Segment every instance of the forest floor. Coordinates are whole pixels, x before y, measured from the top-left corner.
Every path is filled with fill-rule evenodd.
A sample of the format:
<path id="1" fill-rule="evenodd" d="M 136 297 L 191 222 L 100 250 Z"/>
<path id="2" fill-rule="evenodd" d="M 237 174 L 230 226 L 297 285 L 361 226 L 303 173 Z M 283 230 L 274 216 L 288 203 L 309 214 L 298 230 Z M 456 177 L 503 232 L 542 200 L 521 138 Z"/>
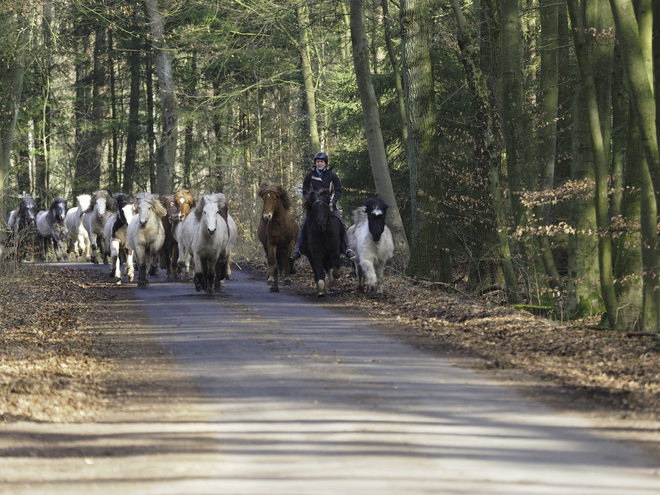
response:
<path id="1" fill-rule="evenodd" d="M 444 292 L 433 286 L 394 274 L 387 276 L 382 299 L 373 299 L 355 292 L 356 277 L 347 275 L 351 270 L 346 266 L 337 287 L 323 302 L 337 310 L 368 315 L 401 338 L 426 351 L 472 358 L 476 369 L 521 373 L 533 377 L 548 402 L 563 408 L 607 412 L 621 418 L 660 420 L 660 344 L 650 336 L 633 336 L 590 328 L 593 322 L 558 323 L 481 299 Z M 18 266 L 0 263 L 0 422 L 27 421 L 66 422 L 89 421 L 117 401 L 119 395 L 130 401 L 130 391 L 145 381 L 122 371 L 122 357 L 130 346 L 132 356 L 158 356 L 154 349 L 139 351 L 129 337 L 123 343 L 97 332 L 92 322 L 103 316 L 104 302 L 115 307 L 131 294 L 109 283 L 105 270 L 86 270 L 30 264 Z M 315 298 L 315 288 L 305 260 L 294 277 L 292 290 L 302 296 Z M 240 262 L 234 269 L 266 271 L 264 261 Z"/>

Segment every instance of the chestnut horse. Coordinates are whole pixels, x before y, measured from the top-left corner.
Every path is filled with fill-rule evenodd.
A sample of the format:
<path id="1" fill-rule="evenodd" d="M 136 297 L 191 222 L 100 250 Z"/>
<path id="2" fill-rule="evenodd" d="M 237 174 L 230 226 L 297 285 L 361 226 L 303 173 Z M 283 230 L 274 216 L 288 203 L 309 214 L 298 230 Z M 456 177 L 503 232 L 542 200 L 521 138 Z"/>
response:
<path id="1" fill-rule="evenodd" d="M 295 262 L 289 260 L 289 255 L 294 249 L 300 228 L 290 215 L 291 200 L 285 189 L 280 185 L 264 181 L 260 186 L 257 193 L 263 200 L 262 216 L 258 229 L 258 238 L 262 242 L 268 261 L 268 284 L 272 286 L 270 291 L 279 292 L 279 278 L 280 274 L 285 277 L 284 284 L 290 284 L 289 274 L 296 274 Z"/>
<path id="2" fill-rule="evenodd" d="M 191 192 L 186 189 L 180 189 L 175 192 L 172 205 L 168 210 L 170 220 L 172 224 L 172 232 L 175 242 L 172 251 L 172 272 L 175 279 L 178 278 L 185 280 L 189 272 L 189 260 L 184 245 L 182 237 L 182 232 L 183 222 L 188 215 L 195 206 L 195 200 Z M 186 270 L 184 275 L 183 271 L 184 266 Z"/>

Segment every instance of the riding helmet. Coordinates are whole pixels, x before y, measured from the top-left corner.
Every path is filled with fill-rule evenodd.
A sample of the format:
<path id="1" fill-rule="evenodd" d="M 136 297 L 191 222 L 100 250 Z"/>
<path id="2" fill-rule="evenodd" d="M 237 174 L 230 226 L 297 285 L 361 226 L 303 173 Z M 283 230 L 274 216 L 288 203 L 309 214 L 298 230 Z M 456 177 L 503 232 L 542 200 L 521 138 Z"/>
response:
<path id="1" fill-rule="evenodd" d="M 314 157 L 314 162 L 318 159 L 324 160 L 327 166 L 328 162 L 328 158 L 327 154 L 323 152 L 318 152 Z"/>

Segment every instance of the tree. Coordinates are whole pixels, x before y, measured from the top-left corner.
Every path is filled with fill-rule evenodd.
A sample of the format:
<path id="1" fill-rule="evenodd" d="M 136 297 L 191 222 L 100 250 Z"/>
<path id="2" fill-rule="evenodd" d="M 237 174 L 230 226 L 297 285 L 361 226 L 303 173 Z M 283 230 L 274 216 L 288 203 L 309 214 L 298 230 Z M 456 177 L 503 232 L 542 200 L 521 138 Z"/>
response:
<path id="1" fill-rule="evenodd" d="M 9 43 L 4 46 L 7 50 L 1 54 L 3 65 L 7 69 L 0 78 L 0 124 L 0 220 L 4 221 L 6 217 L 6 187 L 10 170 L 10 159 L 17 119 L 20 105 L 25 69 L 25 60 L 27 44 L 29 40 L 29 29 L 32 23 L 32 16 L 28 19 L 23 15 L 11 13 L 2 13 L 0 19 L 0 24 L 5 32 L 17 34 L 14 42 Z"/>
<path id="2" fill-rule="evenodd" d="M 156 160 L 156 192 L 162 195 L 171 193 L 173 188 L 178 135 L 178 108 L 175 84 L 173 76 L 171 59 L 166 46 L 164 21 L 158 9 L 158 0 L 146 0 L 147 9 L 150 25 L 155 57 L 154 63 L 160 88 L 161 110 L 161 138 L 158 144 Z"/>
<path id="3" fill-rule="evenodd" d="M 602 297 L 606 308 L 610 329 L 621 328 L 621 321 L 617 319 L 618 306 L 613 281 L 611 240 L 609 230 L 609 219 L 608 190 L 607 177 L 609 168 L 601 125 L 601 120 L 594 78 L 587 52 L 588 47 L 584 32 L 582 17 L 576 0 L 568 0 L 568 9 L 574 29 L 573 33 L 577 59 L 585 95 L 593 154 L 595 177 L 595 198 L 598 241 L 598 261 L 601 281 L 600 285 Z"/>
<path id="4" fill-rule="evenodd" d="M 360 93 L 366 137 L 369 149 L 369 155 L 377 193 L 389 205 L 387 223 L 394 237 L 396 249 L 407 266 L 410 256 L 408 243 L 395 196 L 389 171 L 386 151 L 382 135 L 378 107 L 370 72 L 366 35 L 364 23 L 364 7 L 363 0 L 350 0 L 350 22 L 354 64 L 357 82 Z"/>
<path id="5" fill-rule="evenodd" d="M 510 304 L 519 304 L 523 302 L 518 286 L 518 279 L 513 266 L 508 236 L 506 219 L 504 213 L 504 201 L 502 193 L 500 168 L 501 160 L 501 142 L 499 130 L 496 123 L 496 112 L 491 102 L 491 93 L 488 88 L 487 78 L 480 66 L 477 46 L 470 34 L 458 0 L 450 0 L 457 20 L 458 42 L 467 79 L 474 96 L 475 116 L 478 129 L 477 135 L 482 138 L 483 142 L 477 142 L 478 152 L 477 156 L 485 162 L 484 170 L 488 170 L 490 190 L 492 199 L 495 223 L 498 239 L 498 251 L 505 281 L 507 299 Z"/>
<path id="6" fill-rule="evenodd" d="M 411 256 L 409 270 L 412 274 L 447 283 L 451 282 L 451 263 L 442 202 L 442 170 L 438 161 L 439 152 L 436 137 L 436 111 L 431 58 L 429 50 L 430 41 L 429 32 L 428 4 L 426 0 L 405 0 L 401 2 L 402 69 L 406 105 L 408 136 L 407 160 L 409 169 L 412 230 L 411 235 Z"/>

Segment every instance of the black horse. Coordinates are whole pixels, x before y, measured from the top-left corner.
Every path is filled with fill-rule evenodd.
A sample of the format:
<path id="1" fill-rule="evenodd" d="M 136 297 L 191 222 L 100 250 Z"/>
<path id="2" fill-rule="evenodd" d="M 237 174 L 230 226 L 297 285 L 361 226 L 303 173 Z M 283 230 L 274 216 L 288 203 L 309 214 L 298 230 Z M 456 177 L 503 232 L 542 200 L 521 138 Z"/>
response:
<path id="1" fill-rule="evenodd" d="M 331 191 L 324 189 L 316 191 L 312 190 L 305 194 L 307 215 L 308 219 L 305 228 L 305 241 L 302 249 L 309 261 L 313 271 L 319 298 L 324 297 L 325 285 L 324 278 L 327 271 L 330 285 L 340 276 L 340 262 L 342 231 L 343 226 L 340 219 L 331 213 L 330 199 Z"/>
<path id="2" fill-rule="evenodd" d="M 25 258 L 30 251 L 26 248 L 33 238 L 35 223 L 35 209 L 36 207 L 34 199 L 30 197 L 22 198 L 17 209 L 11 211 L 8 217 L 7 222 L 9 230 L 9 241 L 14 244 L 16 253 L 19 259 Z"/>
<path id="3" fill-rule="evenodd" d="M 36 217 L 36 223 L 42 252 L 41 257 L 42 262 L 46 260 L 46 253 L 49 240 L 53 239 L 55 253 L 58 261 L 67 260 L 66 250 L 61 237 L 67 233 L 65 222 L 65 218 L 67 210 L 67 201 L 62 198 L 56 198 L 51 205 L 48 211 L 40 211 Z"/>

